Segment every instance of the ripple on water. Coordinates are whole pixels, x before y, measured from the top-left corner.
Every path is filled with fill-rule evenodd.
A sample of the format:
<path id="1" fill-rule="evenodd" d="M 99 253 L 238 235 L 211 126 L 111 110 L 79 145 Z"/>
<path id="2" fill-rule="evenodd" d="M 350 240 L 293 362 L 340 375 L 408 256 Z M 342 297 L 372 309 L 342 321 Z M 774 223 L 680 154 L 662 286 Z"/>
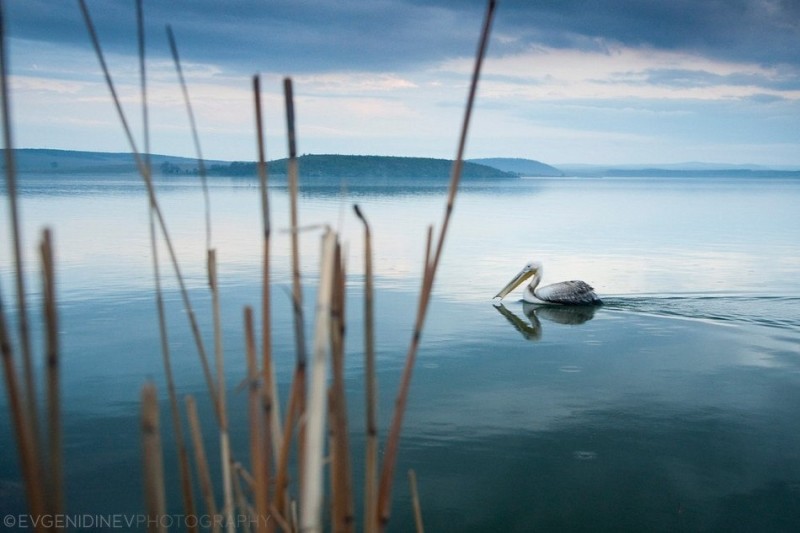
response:
<path id="1" fill-rule="evenodd" d="M 559 372 L 569 373 L 578 373 L 582 371 L 582 368 L 578 366 L 574 365 L 566 365 L 559 367 Z"/>
<path id="2" fill-rule="evenodd" d="M 583 450 L 578 450 L 573 452 L 573 458 L 579 461 L 591 461 L 597 459 L 597 453 L 593 451 Z"/>
<path id="3" fill-rule="evenodd" d="M 800 330 L 800 296 L 753 295 L 675 295 L 605 298 L 605 309 L 654 315 L 708 321 L 713 323 L 735 325 L 736 323 L 751 324 L 796 331 Z M 670 333 L 665 331 L 649 331 L 654 335 L 665 335 Z M 677 329 L 681 325 L 673 324 Z"/>

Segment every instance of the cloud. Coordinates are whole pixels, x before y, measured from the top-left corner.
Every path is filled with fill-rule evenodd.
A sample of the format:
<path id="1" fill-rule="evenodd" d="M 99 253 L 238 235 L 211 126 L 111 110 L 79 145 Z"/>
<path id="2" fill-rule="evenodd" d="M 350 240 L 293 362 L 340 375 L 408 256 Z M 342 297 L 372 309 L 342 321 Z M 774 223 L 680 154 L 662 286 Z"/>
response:
<path id="1" fill-rule="evenodd" d="M 482 92 L 483 99 L 507 101 L 513 98 L 531 101 L 549 101 L 583 99 L 612 100 L 627 98 L 658 100 L 666 99 L 687 100 L 722 100 L 751 98 L 755 95 L 770 95 L 777 99 L 800 100 L 800 70 L 763 66 L 753 63 L 737 63 L 692 55 L 687 53 L 616 45 L 605 50 L 566 49 L 537 46 L 498 58 L 494 58 L 486 64 Z M 471 60 L 464 58 L 442 63 L 440 70 L 464 78 L 471 67 Z"/>
<path id="2" fill-rule="evenodd" d="M 144 3 L 148 38 L 154 55 L 167 57 L 164 27 L 172 24 L 182 53 L 188 60 L 227 64 L 231 68 L 296 73 L 314 71 L 358 70 L 369 71 L 403 70 L 456 57 L 472 56 L 485 2 L 478 0 L 340 0 L 288 0 L 221 2 L 214 0 L 176 0 Z M 701 55 L 719 60 L 769 65 L 788 64 L 800 68 L 800 56 L 795 52 L 800 38 L 800 3 L 793 0 L 671 0 L 607 0 L 599 3 L 574 0 L 539 2 L 504 0 L 499 6 L 491 49 L 498 55 L 514 54 L 533 45 L 601 52 L 615 46 L 657 49 Z M 8 26 L 11 37 L 81 47 L 87 44 L 86 32 L 76 3 L 42 0 L 8 3 Z M 136 48 L 134 2 L 118 0 L 87 1 L 106 50 L 133 54 Z"/>
<path id="3" fill-rule="evenodd" d="M 795 52 L 800 38 L 800 3 L 793 0 L 673 0 L 666 2 L 655 0 L 607 0 L 603 2 L 587 2 L 579 0 L 562 0 L 557 2 L 506 2 L 500 15 L 505 26 L 525 44 L 535 43 L 556 47 L 600 50 L 609 43 L 691 53 L 726 61 L 752 62 L 764 65 L 789 64 L 800 67 L 800 56 Z"/>
<path id="4" fill-rule="evenodd" d="M 343 69 L 366 71 L 391 69 L 398 70 L 444 57 L 471 53 L 481 19 L 464 18 L 460 12 L 422 4 L 415 5 L 399 0 L 378 0 L 371 2 L 348 0 L 333 2 L 325 0 L 273 0 L 269 2 L 241 1 L 234 4 L 212 0 L 178 0 L 169 2 L 145 2 L 146 31 L 151 55 L 168 58 L 164 27 L 171 24 L 183 57 L 189 60 L 225 64 L 228 68 L 249 72 L 257 70 L 293 73 L 332 71 Z M 46 0 L 31 0 L 15 3 L 9 11 L 9 34 L 15 38 L 81 47 L 88 45 L 88 38 L 77 5 L 71 2 L 50 2 Z M 104 48 L 108 52 L 134 54 L 136 49 L 136 26 L 133 2 L 91 0 L 87 2 Z"/>

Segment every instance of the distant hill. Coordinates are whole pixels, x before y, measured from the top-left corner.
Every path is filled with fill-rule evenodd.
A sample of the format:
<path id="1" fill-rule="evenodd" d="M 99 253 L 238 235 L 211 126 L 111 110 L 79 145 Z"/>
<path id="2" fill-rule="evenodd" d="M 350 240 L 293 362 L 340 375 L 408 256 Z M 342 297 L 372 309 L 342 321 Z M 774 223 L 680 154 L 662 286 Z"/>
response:
<path id="1" fill-rule="evenodd" d="M 694 170 L 683 170 L 655 169 L 645 168 L 643 169 L 609 169 L 605 175 L 609 177 L 638 177 L 713 178 L 765 178 L 800 177 L 800 171 L 775 170 L 765 169 L 716 169 Z"/>
<path id="2" fill-rule="evenodd" d="M 73 172 L 83 172 L 92 173 L 109 172 L 113 173 L 137 171 L 132 153 L 115 153 L 43 149 L 16 149 L 14 153 L 17 170 L 21 172 L 46 172 L 50 173 Z M 187 158 L 156 154 L 151 154 L 151 163 L 157 172 L 159 167 L 165 163 L 172 165 L 181 172 L 193 172 L 197 167 L 197 160 L 193 158 Z M 4 149 L 0 149 L 3 158 L 0 163 L 5 169 Z M 211 164 L 222 163 L 221 161 L 206 161 L 207 165 Z"/>
<path id="3" fill-rule="evenodd" d="M 535 160 L 519 158 L 482 158 L 480 159 L 470 159 L 469 162 L 476 163 L 492 167 L 506 172 L 510 172 L 520 176 L 533 177 L 560 177 L 566 174 L 557 168 Z"/>
<path id="4" fill-rule="evenodd" d="M 416 179 L 449 178 L 452 169 L 453 161 L 444 159 L 408 157 L 346 155 L 318 154 L 320 155 L 302 155 L 298 159 L 301 178 L 326 178 L 330 179 L 353 178 L 388 178 L 392 179 L 407 178 Z M 517 178 L 514 174 L 481 164 L 465 162 L 462 169 L 462 177 L 466 179 L 500 179 Z M 235 175 L 255 175 L 255 163 L 232 163 L 226 167 L 222 166 L 210 167 L 213 174 Z M 287 158 L 269 161 L 269 172 L 271 176 L 287 174 Z"/>
<path id="5" fill-rule="evenodd" d="M 607 166 L 579 164 L 581 165 L 560 165 L 567 175 L 579 177 L 683 177 L 734 178 L 787 177 L 791 178 L 800 177 L 800 169 L 773 169 L 768 167 L 756 165 L 739 165 L 712 163 L 694 163 L 652 165 L 623 165 Z"/>
<path id="6" fill-rule="evenodd" d="M 448 178 L 454 161 L 443 159 L 404 157 L 340 155 L 304 155 L 298 158 L 302 178 L 336 179 L 345 178 Z M 132 154 L 41 149 L 15 149 L 15 159 L 18 172 L 25 173 L 45 172 L 50 173 L 127 173 L 137 171 Z M 155 174 L 170 175 L 198 174 L 197 159 L 155 154 L 150 156 Z M 252 162 L 238 162 L 207 160 L 205 164 L 208 174 L 212 176 L 257 176 L 256 164 Z M 467 179 L 481 179 L 516 178 L 515 174 L 480 164 L 464 162 L 462 176 Z M 269 161 L 270 176 L 286 175 L 287 159 Z M 4 166 L 4 159 L 0 153 L 0 160 Z"/>

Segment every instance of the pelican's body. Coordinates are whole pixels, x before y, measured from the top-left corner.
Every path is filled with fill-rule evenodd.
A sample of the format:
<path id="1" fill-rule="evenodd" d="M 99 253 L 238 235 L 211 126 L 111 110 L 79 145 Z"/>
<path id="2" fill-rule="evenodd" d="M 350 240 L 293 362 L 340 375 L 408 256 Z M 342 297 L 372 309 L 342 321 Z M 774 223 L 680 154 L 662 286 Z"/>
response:
<path id="1" fill-rule="evenodd" d="M 561 282 L 539 287 L 543 270 L 541 263 L 535 261 L 527 264 L 495 297 L 502 299 L 524 281 L 531 277 L 533 278 L 523 291 L 523 301 L 530 303 L 544 303 L 568 305 L 597 305 L 602 303 L 601 299 L 596 295 L 593 288 L 585 282 L 576 280 Z"/>

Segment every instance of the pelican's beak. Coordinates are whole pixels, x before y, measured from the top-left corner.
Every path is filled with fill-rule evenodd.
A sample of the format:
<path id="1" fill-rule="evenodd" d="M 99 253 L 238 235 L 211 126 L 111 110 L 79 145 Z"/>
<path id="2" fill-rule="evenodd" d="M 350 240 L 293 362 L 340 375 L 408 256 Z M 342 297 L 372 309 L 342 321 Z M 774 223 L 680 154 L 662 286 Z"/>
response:
<path id="1" fill-rule="evenodd" d="M 534 270 L 530 269 L 527 267 L 521 270 L 494 298 L 497 299 L 502 299 L 519 285 L 523 282 L 529 278 L 534 274 Z"/>

